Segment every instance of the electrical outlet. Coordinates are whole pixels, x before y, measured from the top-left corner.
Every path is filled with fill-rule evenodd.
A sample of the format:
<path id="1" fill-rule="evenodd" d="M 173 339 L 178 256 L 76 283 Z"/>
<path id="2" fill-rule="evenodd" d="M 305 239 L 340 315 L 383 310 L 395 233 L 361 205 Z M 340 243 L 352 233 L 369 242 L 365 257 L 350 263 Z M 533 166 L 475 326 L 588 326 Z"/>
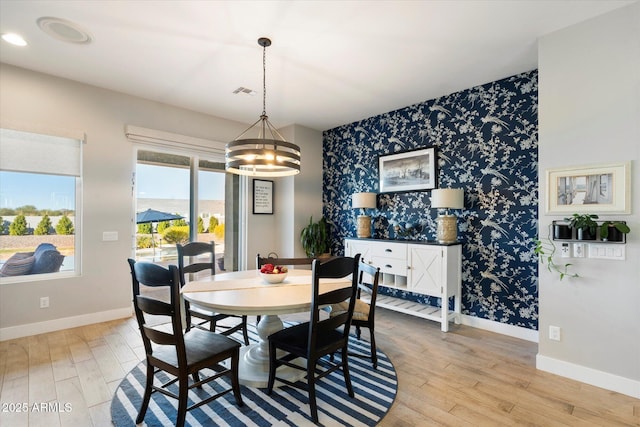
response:
<path id="1" fill-rule="evenodd" d="M 49 308 L 50 304 L 49 299 L 49 297 L 41 297 L 40 300 L 40 308 Z"/>
<path id="2" fill-rule="evenodd" d="M 549 338 L 550 340 L 559 341 L 561 340 L 561 328 L 557 326 L 549 326 Z"/>
<path id="3" fill-rule="evenodd" d="M 569 243 L 562 243 L 560 253 L 562 258 L 570 258 L 571 256 L 571 252 Z"/>
<path id="4" fill-rule="evenodd" d="M 584 244 L 582 243 L 574 243 L 573 246 L 573 251 L 574 257 L 578 258 L 582 258 L 585 257 L 585 253 Z"/>

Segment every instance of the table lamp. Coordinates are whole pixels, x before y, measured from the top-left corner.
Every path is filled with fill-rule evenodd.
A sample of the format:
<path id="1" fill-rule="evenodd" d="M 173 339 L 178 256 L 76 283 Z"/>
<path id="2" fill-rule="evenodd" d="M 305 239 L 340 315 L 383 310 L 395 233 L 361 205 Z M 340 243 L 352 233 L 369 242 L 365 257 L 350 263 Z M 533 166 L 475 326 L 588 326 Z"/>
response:
<path id="1" fill-rule="evenodd" d="M 437 241 L 444 244 L 457 243 L 457 217 L 450 214 L 449 209 L 462 209 L 464 206 L 464 196 L 463 189 L 443 188 L 432 190 L 431 197 L 431 207 L 438 209 L 445 209 L 444 215 L 440 210 L 436 219 L 437 225 Z"/>
<path id="2" fill-rule="evenodd" d="M 355 209 L 359 208 L 362 209 L 361 214 L 357 218 L 357 238 L 371 238 L 371 217 L 366 214 L 366 209 L 376 208 L 376 193 L 366 192 L 362 193 L 356 193 L 352 195 L 352 208 Z"/>

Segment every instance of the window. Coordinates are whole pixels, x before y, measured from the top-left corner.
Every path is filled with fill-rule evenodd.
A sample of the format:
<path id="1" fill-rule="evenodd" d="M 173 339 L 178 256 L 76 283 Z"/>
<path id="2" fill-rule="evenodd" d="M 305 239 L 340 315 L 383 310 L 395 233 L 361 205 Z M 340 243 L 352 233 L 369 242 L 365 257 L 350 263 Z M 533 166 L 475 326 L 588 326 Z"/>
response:
<path id="1" fill-rule="evenodd" d="M 80 218 L 81 182 L 81 153 L 83 137 L 75 138 L 48 135 L 5 129 L 0 129 L 0 231 L 0 281 L 45 279 L 63 273 L 80 274 L 80 222 L 75 219 Z"/>

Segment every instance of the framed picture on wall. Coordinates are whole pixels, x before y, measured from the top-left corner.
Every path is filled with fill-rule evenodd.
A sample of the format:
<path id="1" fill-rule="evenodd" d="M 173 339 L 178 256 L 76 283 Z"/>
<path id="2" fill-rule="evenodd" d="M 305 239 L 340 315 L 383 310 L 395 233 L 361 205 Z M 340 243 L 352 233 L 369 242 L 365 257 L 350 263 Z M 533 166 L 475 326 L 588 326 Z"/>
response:
<path id="1" fill-rule="evenodd" d="M 550 169 L 546 170 L 547 190 L 547 201 L 546 210 L 547 214 L 586 213 L 627 214 L 631 213 L 630 192 L 630 163 L 625 163 Z"/>
<path id="2" fill-rule="evenodd" d="M 273 214 L 273 181 L 253 179 L 253 214 Z"/>
<path id="3" fill-rule="evenodd" d="M 379 187 L 381 193 L 391 192 L 423 191 L 433 189 L 437 187 L 437 169 L 436 146 L 429 147 L 403 152 L 379 156 Z"/>

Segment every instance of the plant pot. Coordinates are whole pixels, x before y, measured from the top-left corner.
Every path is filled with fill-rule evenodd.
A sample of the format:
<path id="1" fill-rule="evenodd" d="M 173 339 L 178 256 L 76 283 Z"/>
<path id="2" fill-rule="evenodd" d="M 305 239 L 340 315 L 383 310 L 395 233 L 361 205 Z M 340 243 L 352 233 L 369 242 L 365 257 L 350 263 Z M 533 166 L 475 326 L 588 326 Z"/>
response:
<path id="1" fill-rule="evenodd" d="M 568 225 L 564 224 L 554 224 L 553 229 L 553 238 L 556 240 L 567 240 L 572 238 L 572 231 L 570 227 Z"/>
<path id="2" fill-rule="evenodd" d="M 601 240 L 604 240 L 602 241 L 615 242 L 623 242 L 624 240 L 624 234 L 618 230 L 615 226 L 609 226 L 608 229 L 608 237 Z"/>
<path id="3" fill-rule="evenodd" d="M 225 271 L 224 264 L 224 257 L 221 257 L 217 259 L 217 264 L 220 271 Z"/>
<path id="4" fill-rule="evenodd" d="M 591 233 L 591 232 L 588 228 L 582 229 L 584 228 L 578 228 L 577 231 L 577 240 L 595 240 L 596 236 L 595 233 Z"/>

